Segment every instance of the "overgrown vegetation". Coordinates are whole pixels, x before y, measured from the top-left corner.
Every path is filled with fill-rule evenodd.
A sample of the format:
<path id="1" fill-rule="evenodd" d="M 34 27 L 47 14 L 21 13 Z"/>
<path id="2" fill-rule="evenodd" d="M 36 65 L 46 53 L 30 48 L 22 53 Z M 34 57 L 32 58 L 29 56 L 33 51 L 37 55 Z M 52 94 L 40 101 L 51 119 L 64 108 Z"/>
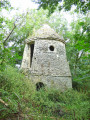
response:
<path id="1" fill-rule="evenodd" d="M 89 118 L 89 103 L 87 93 L 81 92 L 79 92 L 75 90 L 70 90 L 63 92 L 58 91 L 60 90 L 49 89 L 47 88 L 39 90 L 41 91 L 36 91 L 36 89 L 34 85 L 18 70 L 17 69 L 10 66 L 7 66 L 5 70 L 2 73 L 0 70 L 0 118 L 9 119 L 20 118 L 28 120 L 29 119 L 42 119 L 42 118 L 46 120 L 49 119 L 49 120 L 53 119 L 57 119 L 57 118 L 61 120 L 61 119 L 72 120 L 88 120 Z"/>
<path id="2" fill-rule="evenodd" d="M 6 120 L 9 119 L 14 120 L 12 119 L 39 120 L 53 120 L 51 119 L 58 120 L 56 119 L 65 120 L 89 120 L 89 103 L 90 81 L 90 39 L 89 41 L 90 35 L 90 31 L 89 20 L 90 22 L 89 13 L 89 9 L 90 9 L 88 0 L 84 1 L 83 0 L 79 1 L 79 0 L 75 1 L 75 0 L 70 1 L 70 0 L 63 1 L 63 5 L 61 6 L 60 0 L 51 0 L 47 1 L 43 0 L 34 0 L 37 2 L 39 1 L 40 7 L 44 8 L 44 9 L 48 9 L 51 16 L 48 16 L 48 10 L 44 11 L 43 9 L 38 10 L 29 10 L 24 14 L 19 14 L 10 19 L 2 15 L 0 17 L 0 73 L 0 119 Z M 71 71 L 73 84 L 73 89 L 63 92 L 58 90 L 50 89 L 46 88 L 36 92 L 36 86 L 27 79 L 23 73 L 16 68 L 15 67 L 16 64 L 21 64 L 24 46 L 24 40 L 28 38 L 32 33 L 32 32 L 41 27 L 43 23 L 48 23 L 58 34 L 64 38 L 66 45 L 67 59 L 68 59 Z M 58 12 L 57 7 L 58 6 L 60 12 L 61 9 L 70 10 L 73 5 L 77 8 L 70 13 L 74 16 L 72 21 L 69 25 L 68 22 L 65 18 L 62 13 Z M 4 9 L 8 11 L 12 9 L 8 0 L 2 0 L 0 3 L 0 8 L 1 12 Z M 74 19 L 76 11 L 77 15 L 77 20 Z"/>
<path id="3" fill-rule="evenodd" d="M 0 118 L 4 118 L 3 117 L 7 118 L 9 114 L 15 113 L 19 113 L 21 110 L 20 111 L 21 107 L 23 109 L 25 105 L 24 104 L 23 105 L 24 101 L 22 103 L 23 98 L 25 100 L 24 96 L 26 97 L 28 95 L 34 94 L 33 93 L 32 85 L 28 79 L 26 79 L 24 75 L 17 70 L 19 69 L 16 69 L 10 66 L 7 66 L 4 71 L 1 72 L 0 70 L 0 101 L 1 99 L 0 104 Z"/>
<path id="4" fill-rule="evenodd" d="M 88 13 L 86 12 L 90 10 L 90 4 L 89 0 L 84 1 L 86 0 L 71 0 L 73 1 L 67 0 L 32 0 L 35 2 L 39 4 L 39 10 L 42 6 L 43 9 L 48 9 L 50 15 L 51 14 L 55 11 L 55 10 L 57 7 L 60 12 L 62 9 L 66 9 L 64 10 L 68 11 L 73 7 L 71 6 L 76 6 L 75 12 L 79 12 L 79 11 L 85 14 L 86 13 Z"/>

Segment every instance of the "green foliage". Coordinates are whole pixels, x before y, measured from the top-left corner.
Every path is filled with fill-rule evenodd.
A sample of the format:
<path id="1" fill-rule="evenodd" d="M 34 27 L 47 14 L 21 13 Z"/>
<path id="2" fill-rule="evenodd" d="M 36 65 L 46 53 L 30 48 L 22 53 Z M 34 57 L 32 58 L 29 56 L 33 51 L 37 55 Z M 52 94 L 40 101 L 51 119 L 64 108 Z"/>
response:
<path id="1" fill-rule="evenodd" d="M 47 18 L 48 13 L 42 9 L 38 10 L 28 10 L 27 14 L 24 14 L 16 16 L 10 20 L 7 18 L 1 17 L 0 20 L 1 24 L 0 29 L 2 31 L 0 35 L 0 100 L 3 100 L 5 103 L 0 101 L 0 119 L 5 118 L 10 119 L 8 118 L 14 119 L 12 118 L 28 119 L 41 120 L 39 119 L 48 120 L 56 119 L 65 120 L 88 120 L 89 112 L 88 113 L 89 105 L 88 98 L 90 87 L 90 64 L 89 66 L 90 60 L 90 45 L 89 37 L 90 39 L 89 19 L 89 15 L 87 14 L 83 17 L 82 18 L 78 17 L 78 20 L 74 22 L 75 21 L 72 22 L 70 27 L 68 29 L 68 25 L 66 20 L 60 13 L 56 12 L 49 17 Z M 69 62 L 72 75 L 73 83 L 73 88 L 78 90 L 79 92 L 75 90 L 69 90 L 63 93 L 58 90 L 47 89 L 47 88 L 37 91 L 35 90 L 35 86 L 18 70 L 10 66 L 15 66 L 15 64 L 21 63 L 24 47 L 24 40 L 31 36 L 33 31 L 38 29 L 45 23 L 47 23 L 53 28 L 62 36 L 63 36 L 66 42 L 67 57 Z M 73 1 L 67 0 L 62 1 L 64 2 L 62 6 L 61 5 L 60 7 L 61 3 L 57 4 L 62 0 L 51 0 L 47 1 L 43 0 L 39 0 L 40 5 L 45 9 L 49 10 L 50 14 L 53 13 L 57 6 L 60 9 L 64 8 L 69 11 L 72 5 L 76 5 L 77 7 L 77 11 L 79 10 L 85 13 L 88 12 L 89 8 L 89 2 L 87 1 L 85 2 L 77 0 L 78 1 L 72 0 Z M 7 9 L 8 4 L 5 0 L 0 2 L 1 7 L 1 11 L 3 8 Z M 6 39 L 8 35 L 12 30 L 15 25 L 17 25 L 16 26 L 14 30 L 7 40 Z M 12 43 L 11 47 L 10 43 Z M 9 105 L 4 104 L 7 103 Z"/>
<path id="2" fill-rule="evenodd" d="M 1 98 L 4 102 L 8 104 L 9 105 L 6 105 L 1 102 L 0 103 L 0 118 L 5 118 L 3 117 L 7 118 L 8 115 L 8 117 L 12 114 L 18 114 L 16 113 L 21 112 L 21 109 L 24 109 L 24 104 L 23 106 L 24 101 L 22 102 L 23 99 L 33 93 L 32 91 L 33 87 L 33 83 L 32 85 L 29 80 L 26 78 L 25 77 L 21 72 L 16 69 L 10 66 L 7 66 L 4 71 L 1 72 L 0 70 L 0 100 Z"/>
<path id="3" fill-rule="evenodd" d="M 3 8 L 9 10 L 7 9 L 11 8 L 10 2 L 7 0 L 1 0 L 0 3 L 0 12 Z"/>
<path id="4" fill-rule="evenodd" d="M 0 11 L 4 10 L 3 9 L 7 10 L 7 11 L 11 9 L 11 6 L 9 1 L 7 0 L 0 0 Z M 5 20 L 5 19 L 1 14 L 0 17 L 0 31 L 3 27 L 3 23 Z M 2 30 L 0 33 L 0 48 L 1 46 L 1 41 L 4 37 Z"/>
<path id="5" fill-rule="evenodd" d="M 22 73 L 15 68 L 11 67 L 12 66 L 7 66 L 4 71 L 0 71 L 0 119 L 4 118 L 11 119 L 9 118 L 15 119 L 19 118 L 24 119 L 43 119 L 48 120 L 57 119 L 64 120 L 62 119 L 68 120 L 77 119 L 81 120 L 83 119 L 88 120 L 89 114 L 89 103 L 87 93 L 78 92 L 74 90 L 70 90 L 63 92 L 59 92 L 61 91 L 49 88 L 41 89 L 40 91 L 36 91 L 35 87 L 31 82 L 31 81 L 26 78 Z M 5 103 L 1 102 L 2 99 L 4 102 Z"/>
<path id="6" fill-rule="evenodd" d="M 79 9 L 82 13 L 85 13 L 90 10 L 90 4 L 89 0 L 83 1 L 85 0 L 32 0 L 35 2 L 39 4 L 39 8 L 43 7 L 41 8 L 46 9 L 50 10 L 49 11 L 49 14 L 52 14 L 55 10 L 57 7 L 58 5 L 58 9 L 61 10 L 64 8 L 66 11 L 69 11 L 74 4 L 76 6 L 76 10 L 78 13 Z M 63 2 L 63 4 L 59 4 L 62 2 Z"/>
<path id="7" fill-rule="evenodd" d="M 16 16 L 10 20 L 7 18 L 3 19 L 2 28 L 5 28 L 2 31 L 2 36 L 1 36 L 2 38 L 0 42 L 0 64 L 2 69 L 2 63 L 3 65 L 8 64 L 12 64 L 10 65 L 15 66 L 15 64 L 20 64 L 22 59 L 24 47 L 24 43 L 25 39 L 26 39 L 32 34 L 33 30 L 34 29 L 38 29 L 43 23 L 47 22 L 47 12 L 45 12 L 45 11 L 41 9 L 40 11 L 34 10 L 28 10 L 27 14 L 23 14 Z M 8 31 L 8 35 L 7 33 L 6 31 Z M 12 29 L 13 31 L 11 34 Z M 8 39 L 5 38 L 9 37 L 8 38 Z M 10 45 L 11 44 L 13 45 Z"/>
<path id="8" fill-rule="evenodd" d="M 89 103 L 87 99 L 87 96 L 85 94 L 77 92 L 78 91 L 71 90 L 64 92 L 63 93 L 58 90 L 56 90 L 48 89 L 47 91 L 41 90 L 32 96 L 33 98 L 33 107 L 34 107 L 43 114 L 47 116 L 52 116 L 56 117 L 60 119 L 60 118 L 64 118 L 69 120 L 76 119 L 80 119 L 80 120 L 84 119 L 88 119 L 89 111 L 88 112 L 89 108 Z"/>
<path id="9" fill-rule="evenodd" d="M 7 31 L 5 31 L 7 27 L 5 29 L 6 22 L 6 18 L 2 16 L 2 14 L 0 16 L 0 69 L 4 69 L 2 67 L 2 65 L 5 66 L 5 64 L 9 62 L 9 60 L 11 57 L 11 53 L 10 48 L 7 48 L 7 43 L 5 42 L 6 32 Z M 3 8 L 4 9 L 8 11 L 12 9 L 9 1 L 5 0 L 1 0 L 0 3 L 0 11 L 2 12 Z"/>
<path id="10" fill-rule="evenodd" d="M 78 89 L 78 90 L 82 89 L 82 91 L 84 91 L 89 90 L 90 74 L 89 75 L 90 71 L 90 64 L 89 66 L 90 60 L 89 61 L 90 57 L 90 53 L 89 55 L 90 49 L 90 45 L 89 47 L 90 42 L 89 39 L 90 33 L 88 32 L 89 22 L 87 17 L 85 17 L 82 19 L 78 18 L 77 22 L 72 22 L 71 26 L 72 30 L 73 31 L 67 32 L 66 31 L 65 37 L 69 39 L 69 41 L 66 45 L 67 53 L 67 58 L 68 58 L 71 70 L 73 82 L 73 87 Z"/>

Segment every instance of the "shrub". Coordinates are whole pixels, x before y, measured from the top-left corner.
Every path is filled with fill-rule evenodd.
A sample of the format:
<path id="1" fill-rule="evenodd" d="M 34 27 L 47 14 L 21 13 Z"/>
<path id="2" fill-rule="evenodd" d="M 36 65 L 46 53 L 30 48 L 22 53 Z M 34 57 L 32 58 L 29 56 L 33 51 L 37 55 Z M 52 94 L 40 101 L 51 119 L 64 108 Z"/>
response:
<path id="1" fill-rule="evenodd" d="M 0 103 L 0 118 L 3 118 L 9 116 L 14 113 L 17 114 L 15 113 L 20 113 L 21 110 L 19 109 L 22 109 L 22 111 L 25 105 L 25 103 L 24 103 L 27 98 L 32 94 L 33 94 L 34 88 L 32 83 L 21 73 L 20 72 L 19 70 L 10 66 L 7 66 L 4 71 L 0 71 L 0 99 L 4 101 L 4 102 L 8 104 L 8 106 L 4 106 L 6 105 L 1 102 Z"/>
<path id="2" fill-rule="evenodd" d="M 19 116 L 21 120 L 22 119 L 29 120 L 27 119 L 39 120 L 50 120 L 54 119 L 67 120 L 88 120 L 89 112 L 89 99 L 87 95 L 88 94 L 84 92 L 84 93 L 79 91 L 79 92 L 75 90 L 68 90 L 64 92 L 61 92 L 58 90 L 53 89 L 49 88 L 41 89 L 38 91 L 36 91 L 35 87 L 30 80 L 25 77 L 19 70 L 10 66 L 7 66 L 4 71 L 0 71 L 0 100 L 4 100 L 2 101 L 4 102 L 0 101 L 0 119 L 4 118 L 7 119 L 15 117 L 16 117 L 17 120 Z"/>
<path id="3" fill-rule="evenodd" d="M 62 118 L 70 120 L 88 120 L 89 112 L 89 104 L 87 95 L 83 93 L 79 93 L 79 92 L 74 90 L 70 90 L 63 92 L 58 91 L 60 90 L 51 90 L 51 89 L 46 91 L 42 90 L 41 90 L 34 95 L 33 96 L 34 107 L 40 111 L 41 111 L 41 113 L 49 116 L 53 116 L 57 117 L 61 119 Z"/>

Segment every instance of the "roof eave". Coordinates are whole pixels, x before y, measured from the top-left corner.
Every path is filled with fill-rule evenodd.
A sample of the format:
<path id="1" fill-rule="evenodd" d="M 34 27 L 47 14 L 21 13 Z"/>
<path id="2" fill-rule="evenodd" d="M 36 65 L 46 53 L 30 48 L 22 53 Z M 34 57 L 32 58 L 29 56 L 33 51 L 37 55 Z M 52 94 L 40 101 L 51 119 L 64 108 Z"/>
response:
<path id="1" fill-rule="evenodd" d="M 28 44 L 37 40 L 52 40 L 59 41 L 65 44 L 65 41 L 63 39 L 50 37 L 44 38 L 46 37 L 42 38 L 44 37 L 40 38 L 42 37 L 31 37 L 33 38 L 26 39 L 25 42 L 28 43 Z"/>

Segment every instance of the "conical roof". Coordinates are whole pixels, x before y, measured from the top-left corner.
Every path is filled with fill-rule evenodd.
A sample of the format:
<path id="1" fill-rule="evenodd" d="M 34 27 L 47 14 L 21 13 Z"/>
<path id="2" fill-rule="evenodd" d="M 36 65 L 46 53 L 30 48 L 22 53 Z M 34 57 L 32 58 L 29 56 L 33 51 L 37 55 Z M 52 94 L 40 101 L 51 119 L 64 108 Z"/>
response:
<path id="1" fill-rule="evenodd" d="M 65 41 L 52 29 L 49 25 L 45 24 L 40 28 L 40 29 L 33 33 L 33 35 L 26 41 L 29 42 L 33 40 L 40 39 L 54 40 L 57 40 L 62 42 L 65 43 Z"/>

